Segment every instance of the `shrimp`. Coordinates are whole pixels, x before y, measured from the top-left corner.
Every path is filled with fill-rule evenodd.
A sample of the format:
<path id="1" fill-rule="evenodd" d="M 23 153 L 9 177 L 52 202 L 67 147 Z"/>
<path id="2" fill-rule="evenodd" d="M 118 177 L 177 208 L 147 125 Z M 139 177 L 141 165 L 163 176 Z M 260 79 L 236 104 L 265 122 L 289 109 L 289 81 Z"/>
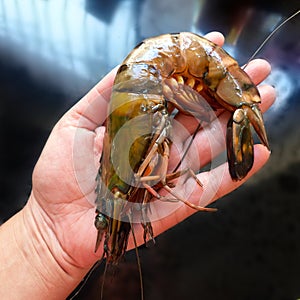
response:
<path id="1" fill-rule="evenodd" d="M 96 218 L 95 223 L 98 233 L 95 249 L 96 252 L 104 236 L 104 252 L 108 263 L 117 264 L 122 259 L 127 248 L 128 238 L 132 228 L 131 222 L 132 214 L 138 213 L 144 230 L 144 238 L 145 242 L 153 239 L 154 234 L 148 215 L 148 205 L 153 198 L 162 199 L 158 189 L 163 188 L 177 200 L 199 211 L 214 211 L 215 209 L 194 205 L 173 191 L 174 180 L 184 174 L 191 176 L 201 185 L 191 168 L 168 173 L 168 159 L 171 145 L 172 113 L 175 107 L 181 113 L 193 116 L 202 121 L 210 122 L 213 118 L 210 110 L 224 109 L 232 113 L 227 128 L 227 154 L 230 174 L 233 180 L 242 180 L 252 168 L 254 158 L 253 151 L 253 141 L 250 124 L 254 128 L 262 144 L 269 148 L 269 145 L 262 115 L 259 106 L 261 99 L 256 86 L 234 59 L 219 46 L 198 35 L 187 32 L 173 34 L 167 34 L 145 40 L 134 49 L 123 62 L 117 73 L 113 88 L 106 126 L 101 164 L 97 178 Z"/>

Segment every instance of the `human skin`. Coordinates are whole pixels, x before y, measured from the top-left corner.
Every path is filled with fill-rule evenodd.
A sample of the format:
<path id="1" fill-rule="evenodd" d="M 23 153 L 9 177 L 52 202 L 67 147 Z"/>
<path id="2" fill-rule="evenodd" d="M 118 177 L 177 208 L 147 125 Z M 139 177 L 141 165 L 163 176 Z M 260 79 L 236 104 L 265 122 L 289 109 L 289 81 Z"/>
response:
<path id="1" fill-rule="evenodd" d="M 101 245 L 95 254 L 94 249 L 97 232 L 93 224 L 95 216 L 95 208 L 87 199 L 94 197 L 95 181 L 97 166 L 102 150 L 104 125 L 111 88 L 116 73 L 116 68 L 104 78 L 62 117 L 54 127 L 35 167 L 32 178 L 32 192 L 25 207 L 0 227 L 0 299 L 65 299 L 79 283 L 96 261 L 102 257 L 103 249 Z M 261 145 L 255 145 L 255 158 L 253 167 L 244 180 L 233 182 L 228 171 L 223 174 L 213 197 L 200 205 L 207 205 L 229 193 L 244 183 L 266 163 L 269 157 L 269 150 Z M 174 226 L 196 211 L 182 204 L 177 210 L 163 218 L 152 223 L 154 234 L 157 235 Z M 245 69 L 255 84 L 262 82 L 268 75 L 270 71 L 270 66 L 265 60 L 253 60 Z M 275 91 L 270 85 L 261 85 L 259 89 L 262 100 L 260 107 L 263 113 L 271 106 L 275 98 Z M 220 173 L 220 167 L 207 172 L 197 175 L 205 187 L 209 182 L 209 176 Z M 191 133 L 196 126 L 190 118 L 180 114 L 176 120 L 187 127 Z M 229 113 L 225 112 L 219 116 L 218 121 L 222 129 L 219 134 L 224 136 Z M 194 189 L 189 198 L 189 202 L 196 203 L 203 192 L 203 188 L 199 186 Z M 224 39 L 221 34 L 214 32 L 205 36 L 222 47 Z M 210 161 L 212 157 L 198 146 L 197 151 L 203 161 Z M 134 225 L 138 244 L 142 244 L 142 226 Z M 183 146 L 188 137 L 186 133 L 176 135 L 176 143 Z M 195 139 L 195 143 L 201 145 L 205 140 L 205 135 L 200 130 Z M 174 165 L 177 157 L 171 151 L 170 164 Z M 130 238 L 128 250 L 135 245 Z"/>

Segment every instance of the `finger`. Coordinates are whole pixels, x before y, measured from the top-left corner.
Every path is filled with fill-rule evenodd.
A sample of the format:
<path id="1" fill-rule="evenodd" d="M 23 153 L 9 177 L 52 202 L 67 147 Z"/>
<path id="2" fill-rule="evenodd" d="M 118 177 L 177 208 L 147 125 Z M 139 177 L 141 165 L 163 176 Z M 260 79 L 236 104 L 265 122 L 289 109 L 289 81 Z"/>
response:
<path id="1" fill-rule="evenodd" d="M 257 85 L 267 78 L 266 77 L 270 74 L 271 70 L 271 66 L 266 60 L 262 59 L 255 59 L 251 61 L 250 61 L 245 68 L 246 73 L 247 73 L 253 82 L 253 83 Z"/>
<path id="2" fill-rule="evenodd" d="M 207 33 L 204 37 L 209 40 L 213 42 L 219 46 L 222 47 L 224 43 L 225 39 L 223 34 L 219 32 L 215 31 Z"/>
<path id="3" fill-rule="evenodd" d="M 188 193 L 189 197 L 188 200 L 196 205 L 205 206 L 213 202 L 236 189 L 262 168 L 263 165 L 268 161 L 270 153 L 263 145 L 255 145 L 255 158 L 253 167 L 247 176 L 242 181 L 233 182 L 228 171 L 228 167 L 227 163 L 211 171 L 199 174 L 198 177 L 204 185 L 204 188 L 199 187 L 199 185 L 195 184 L 192 178 L 188 180 L 184 189 Z M 152 223 L 154 234 L 157 235 L 170 228 L 196 212 L 196 211 L 183 204 L 173 214 Z M 193 193 L 190 193 L 191 189 Z"/>
<path id="4" fill-rule="evenodd" d="M 276 92 L 275 88 L 269 85 L 260 85 L 262 86 L 258 86 L 258 88 L 262 101 L 260 105 L 260 108 L 263 113 L 264 113 L 272 106 L 275 101 L 276 97 Z"/>
<path id="5" fill-rule="evenodd" d="M 252 168 L 246 177 L 240 181 L 233 181 L 230 175 L 227 163 L 215 169 L 210 171 L 205 174 L 199 174 L 199 178 L 203 183 L 204 186 L 208 187 L 208 186 L 212 187 L 211 180 L 217 177 L 219 173 L 224 175 L 219 181 L 219 185 L 214 187 L 216 193 L 211 197 L 203 197 L 201 204 L 205 206 L 208 205 L 236 189 L 246 182 L 251 177 L 261 169 L 265 164 L 268 160 L 270 156 L 270 151 L 264 146 L 260 144 L 254 145 L 254 163 Z"/>
<path id="6" fill-rule="evenodd" d="M 68 125 L 74 126 L 87 129 L 93 131 L 98 127 L 103 124 L 107 116 L 107 106 L 110 98 L 112 85 L 117 71 L 118 66 L 111 71 L 98 83 L 78 102 L 66 113 L 63 119 Z"/>

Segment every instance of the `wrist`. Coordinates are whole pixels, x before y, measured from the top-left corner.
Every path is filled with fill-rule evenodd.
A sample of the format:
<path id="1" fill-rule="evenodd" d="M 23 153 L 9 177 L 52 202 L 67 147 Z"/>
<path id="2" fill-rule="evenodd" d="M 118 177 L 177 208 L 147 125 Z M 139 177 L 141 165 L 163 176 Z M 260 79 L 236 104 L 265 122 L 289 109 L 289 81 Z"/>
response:
<path id="1" fill-rule="evenodd" d="M 22 298 L 41 299 L 65 299 L 78 284 L 88 270 L 83 269 L 67 263 L 66 255 L 63 251 L 51 228 L 42 214 L 41 209 L 38 209 L 36 202 L 30 199 L 25 207 L 8 221 L 0 227 L 0 240 L 3 241 L 0 246 L 0 259 L 1 263 L 0 278 L 3 287 L 0 292 L 0 299 L 18 299 Z"/>

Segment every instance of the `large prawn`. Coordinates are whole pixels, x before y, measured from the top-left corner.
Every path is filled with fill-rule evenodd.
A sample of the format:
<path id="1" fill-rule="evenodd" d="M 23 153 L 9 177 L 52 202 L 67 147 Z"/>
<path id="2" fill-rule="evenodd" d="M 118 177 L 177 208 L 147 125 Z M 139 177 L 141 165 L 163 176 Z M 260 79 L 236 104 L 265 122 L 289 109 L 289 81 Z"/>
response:
<path id="1" fill-rule="evenodd" d="M 269 149 L 267 135 L 259 106 L 261 99 L 257 89 L 248 76 L 233 58 L 220 47 L 204 38 L 192 33 L 184 32 L 175 34 L 167 34 L 145 40 L 134 49 L 123 62 L 118 71 L 114 83 L 106 126 L 102 158 L 97 181 L 96 217 L 95 222 L 98 234 L 95 250 L 97 250 L 103 238 L 104 252 L 108 263 L 117 264 L 124 255 L 127 247 L 128 238 L 132 229 L 131 225 L 132 215 L 138 213 L 144 230 L 144 240 L 153 239 L 153 231 L 148 215 L 148 205 L 153 198 L 162 198 L 158 191 L 162 188 L 172 195 L 172 198 L 200 211 L 213 211 L 214 209 L 194 205 L 173 191 L 174 179 L 186 173 L 198 180 L 191 169 L 168 171 L 168 158 L 171 144 L 172 112 L 174 108 L 184 114 L 192 115 L 202 121 L 211 122 L 212 114 L 208 113 L 210 107 L 214 110 L 222 108 L 232 113 L 227 128 L 227 154 L 230 174 L 233 180 L 242 180 L 253 166 L 253 140 L 251 130 L 252 125 L 262 143 Z"/>

